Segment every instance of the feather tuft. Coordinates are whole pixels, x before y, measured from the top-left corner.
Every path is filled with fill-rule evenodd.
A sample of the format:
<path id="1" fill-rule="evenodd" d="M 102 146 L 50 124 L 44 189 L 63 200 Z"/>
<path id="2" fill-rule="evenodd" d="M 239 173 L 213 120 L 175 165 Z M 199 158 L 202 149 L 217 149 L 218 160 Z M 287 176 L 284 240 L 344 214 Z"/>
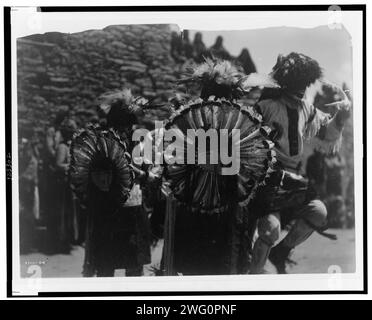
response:
<path id="1" fill-rule="evenodd" d="M 259 87 L 264 88 L 262 87 L 271 88 L 280 88 L 275 79 L 274 79 L 269 75 L 257 73 L 252 73 L 240 79 L 240 84 L 243 90 L 246 91 L 250 91 L 251 88 L 255 87 Z"/>
<path id="2" fill-rule="evenodd" d="M 261 88 L 265 87 L 270 88 L 277 88 L 281 87 L 277 83 L 271 76 L 262 74 L 254 73 L 247 76 L 240 72 L 238 70 L 230 61 L 217 59 L 205 58 L 205 62 L 199 65 L 189 68 L 188 73 L 178 81 L 179 84 L 193 82 L 199 84 L 201 87 L 201 98 L 208 100 L 213 96 L 216 98 L 224 98 L 228 100 L 241 98 L 245 94 L 250 92 L 252 88 L 256 87 Z"/>
<path id="3" fill-rule="evenodd" d="M 99 97 L 99 104 L 102 111 L 107 114 L 111 111 L 113 106 L 119 106 L 123 112 L 134 114 L 142 113 L 140 112 L 148 105 L 148 100 L 142 97 L 134 97 L 130 89 L 122 89 L 124 90 L 119 90 L 108 92 L 104 94 Z"/>
<path id="4" fill-rule="evenodd" d="M 231 86 L 237 85 L 239 80 L 242 76 L 242 75 L 237 69 L 230 61 L 217 59 L 205 58 L 205 62 L 201 64 L 195 66 L 188 69 L 188 72 L 185 77 L 179 80 L 179 83 L 196 82 L 202 83 L 211 81 L 220 84 Z"/>

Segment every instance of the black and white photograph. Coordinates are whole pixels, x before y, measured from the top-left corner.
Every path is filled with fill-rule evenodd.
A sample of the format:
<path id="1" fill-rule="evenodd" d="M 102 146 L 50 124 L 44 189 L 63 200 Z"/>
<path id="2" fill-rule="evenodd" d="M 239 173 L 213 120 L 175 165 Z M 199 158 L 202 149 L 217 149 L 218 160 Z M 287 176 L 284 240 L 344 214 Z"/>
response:
<path id="1" fill-rule="evenodd" d="M 10 130 L 11 140 L 11 208 L 7 223 L 11 225 L 12 295 L 36 295 L 41 292 L 234 292 L 363 291 L 365 230 L 363 143 L 364 95 L 363 24 L 365 6 L 331 6 L 308 10 L 305 5 L 289 10 L 255 9 L 248 6 L 241 10 L 183 10 L 171 7 L 167 10 L 88 10 L 55 10 L 51 7 L 14 7 L 10 9 L 11 31 L 11 104 Z"/>

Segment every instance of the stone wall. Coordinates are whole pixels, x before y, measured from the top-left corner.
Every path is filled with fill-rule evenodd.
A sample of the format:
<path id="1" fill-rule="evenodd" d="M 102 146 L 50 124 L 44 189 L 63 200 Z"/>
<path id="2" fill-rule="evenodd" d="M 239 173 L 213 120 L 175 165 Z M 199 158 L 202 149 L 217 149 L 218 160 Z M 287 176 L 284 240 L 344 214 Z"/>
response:
<path id="1" fill-rule="evenodd" d="M 142 95 L 147 98 L 156 98 L 158 102 L 165 101 L 172 95 L 176 80 L 182 67 L 174 61 L 170 54 L 171 29 L 169 25 L 128 25 L 126 26 L 110 26 L 100 30 L 93 30 L 70 34 L 54 32 L 34 35 L 18 39 L 17 47 L 18 85 L 18 113 L 20 129 L 29 127 L 34 128 L 43 128 L 48 125 L 56 112 L 61 109 L 70 109 L 75 116 L 82 122 L 97 118 L 97 97 L 108 90 L 125 88 L 131 88 L 133 93 Z M 166 110 L 156 110 L 146 116 L 152 120 L 166 117 Z"/>

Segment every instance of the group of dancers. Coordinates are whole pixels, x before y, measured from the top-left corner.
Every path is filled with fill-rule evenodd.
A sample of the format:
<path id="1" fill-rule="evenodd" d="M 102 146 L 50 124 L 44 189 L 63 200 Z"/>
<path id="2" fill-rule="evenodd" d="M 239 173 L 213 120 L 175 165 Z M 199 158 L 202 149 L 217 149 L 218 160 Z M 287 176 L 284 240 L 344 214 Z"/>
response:
<path id="1" fill-rule="evenodd" d="M 279 56 L 269 75 L 245 74 L 228 61 L 210 58 L 195 67 L 191 73 L 180 80 L 184 86 L 199 84 L 200 94 L 169 104 L 171 114 L 164 127 L 179 129 L 182 134 L 189 129 L 226 129 L 231 136 L 232 129 L 239 128 L 242 135 L 238 144 L 241 151 L 240 172 L 226 177 L 221 174 L 221 164 L 157 163 L 133 161 L 132 152 L 136 144 L 157 143 L 152 139 L 136 142 L 132 140 L 133 131 L 138 125 L 140 118 L 152 104 L 145 99 L 133 96 L 129 90 L 108 93 L 101 97 L 101 108 L 106 116 L 106 126 L 92 125 L 74 134 L 71 144 L 71 160 L 68 170 L 74 193 L 86 210 L 85 255 L 83 276 L 114 276 L 116 269 L 125 269 L 126 276 L 139 276 L 143 274 L 143 266 L 151 263 L 151 248 L 152 234 L 160 227 L 164 241 L 162 262 L 156 275 L 264 274 L 267 260 L 271 261 L 279 273 L 287 273 L 286 264 L 295 247 L 304 242 L 314 231 L 333 239 L 327 232 L 327 209 L 308 179 L 298 174 L 297 169 L 303 155 L 305 140 L 315 139 L 318 146 L 331 153 L 340 147 L 343 127 L 350 114 L 350 101 L 341 89 L 337 89 L 342 99 L 331 104 L 338 110 L 333 117 L 319 110 L 306 99 L 305 90 L 316 81 L 322 81 L 322 70 L 317 61 L 303 54 L 293 52 L 285 56 Z"/>

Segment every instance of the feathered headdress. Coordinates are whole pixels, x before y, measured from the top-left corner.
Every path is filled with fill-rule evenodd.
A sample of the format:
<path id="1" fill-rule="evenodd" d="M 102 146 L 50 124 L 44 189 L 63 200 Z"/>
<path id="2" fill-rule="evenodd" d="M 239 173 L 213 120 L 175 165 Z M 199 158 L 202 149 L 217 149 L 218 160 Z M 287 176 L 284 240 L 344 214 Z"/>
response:
<path id="1" fill-rule="evenodd" d="M 133 96 L 130 89 L 122 89 L 124 90 L 108 92 L 104 94 L 99 97 L 99 105 L 101 110 L 106 114 L 107 118 L 108 125 L 113 127 L 122 126 L 133 125 L 136 121 L 136 117 L 143 114 L 143 112 L 149 105 L 149 101 L 142 97 L 137 97 Z"/>
<path id="2" fill-rule="evenodd" d="M 146 108 L 148 104 L 148 100 L 142 97 L 134 97 L 132 94 L 130 89 L 124 89 L 122 90 L 112 91 L 104 94 L 99 97 L 99 101 L 101 110 L 106 114 L 108 114 L 114 106 L 118 106 L 124 112 L 136 114 L 140 113 Z"/>
<path id="3" fill-rule="evenodd" d="M 296 92 L 305 90 L 309 85 L 313 83 L 317 80 L 322 77 L 322 70 L 317 61 L 303 54 L 292 52 L 286 56 L 280 55 L 278 56 L 277 61 L 272 71 L 271 75 L 275 79 L 282 89 L 291 92 Z"/>
<path id="4" fill-rule="evenodd" d="M 205 58 L 205 62 L 199 65 L 189 68 L 188 73 L 178 81 L 179 84 L 192 82 L 197 83 L 201 86 L 201 98 L 207 99 L 211 96 L 218 98 L 235 99 L 240 97 L 247 92 L 253 87 L 261 86 L 264 87 L 278 87 L 274 80 L 269 77 L 271 76 L 257 74 L 253 74 L 246 76 L 237 70 L 237 69 L 230 61 L 217 59 Z"/>
<path id="5" fill-rule="evenodd" d="M 127 152 L 127 147 L 118 134 L 113 130 L 103 130 L 97 126 L 91 125 L 84 129 L 79 131 L 74 137 L 70 151 L 71 155 L 71 160 L 70 171 L 72 186 L 73 190 L 82 201 L 85 201 L 88 194 L 92 171 L 100 171 L 113 170 L 113 180 L 110 189 L 114 200 L 122 204 L 126 202 L 133 184 L 134 175 L 130 166 L 130 156 Z"/>

